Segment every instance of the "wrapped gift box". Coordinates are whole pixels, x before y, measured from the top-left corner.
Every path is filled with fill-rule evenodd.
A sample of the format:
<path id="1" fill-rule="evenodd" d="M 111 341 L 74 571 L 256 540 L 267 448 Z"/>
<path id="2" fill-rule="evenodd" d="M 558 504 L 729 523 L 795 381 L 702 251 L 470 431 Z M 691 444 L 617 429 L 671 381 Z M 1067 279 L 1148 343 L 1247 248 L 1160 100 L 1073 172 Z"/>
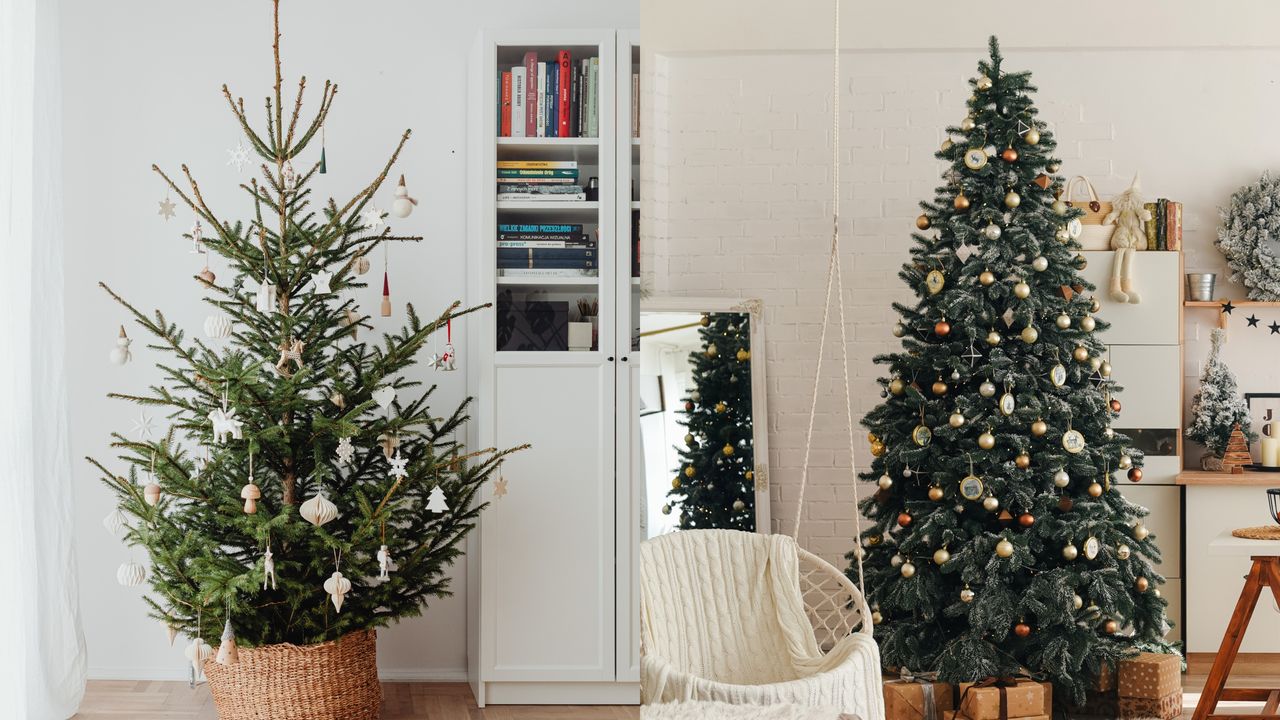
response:
<path id="1" fill-rule="evenodd" d="M 1126 697 L 1122 695 L 1119 699 L 1119 717 L 1123 720 L 1173 720 L 1182 716 L 1183 712 L 1183 699 L 1181 689 L 1158 698 Z"/>
<path id="2" fill-rule="evenodd" d="M 921 682 L 902 680 L 891 680 L 884 683 L 883 690 L 886 720 L 924 720 L 930 717 L 941 719 L 944 712 L 954 709 L 953 687 L 950 683 L 936 682 Z M 934 714 L 929 716 L 927 702 L 932 702 L 934 710 Z"/>
<path id="3" fill-rule="evenodd" d="M 963 683 L 958 686 L 959 706 L 954 714 L 955 720 L 1020 720 L 1052 716 L 1052 684 L 1020 679 L 1015 684 L 1003 686 L 998 684 L 986 685 L 982 683 Z M 1006 712 L 1002 713 L 1002 694 Z"/>
<path id="4" fill-rule="evenodd" d="M 1121 698 L 1140 698 L 1162 700 L 1175 692 L 1181 692 L 1181 673 L 1182 661 L 1179 656 L 1170 654 L 1142 653 L 1135 657 L 1121 661 L 1118 673 L 1118 693 Z"/>

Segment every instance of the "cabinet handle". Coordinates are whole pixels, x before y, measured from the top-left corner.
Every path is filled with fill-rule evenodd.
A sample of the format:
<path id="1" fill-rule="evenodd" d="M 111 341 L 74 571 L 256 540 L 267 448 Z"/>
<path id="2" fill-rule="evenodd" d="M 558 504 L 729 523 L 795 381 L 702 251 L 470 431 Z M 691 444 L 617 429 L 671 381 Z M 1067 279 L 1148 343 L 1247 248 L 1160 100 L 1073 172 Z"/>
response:
<path id="1" fill-rule="evenodd" d="M 622 362 L 626 362 L 628 361 L 628 357 L 626 356 L 622 356 L 621 359 Z"/>
<path id="2" fill-rule="evenodd" d="M 608 356 L 607 359 L 607 361 L 612 362 L 614 362 L 615 358 L 612 356 Z"/>

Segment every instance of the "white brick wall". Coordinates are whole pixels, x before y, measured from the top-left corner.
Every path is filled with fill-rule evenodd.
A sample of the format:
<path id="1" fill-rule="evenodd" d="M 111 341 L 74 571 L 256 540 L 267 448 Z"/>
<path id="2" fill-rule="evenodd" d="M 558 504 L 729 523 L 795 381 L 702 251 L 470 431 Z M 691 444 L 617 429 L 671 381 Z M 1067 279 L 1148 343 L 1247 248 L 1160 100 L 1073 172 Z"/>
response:
<path id="1" fill-rule="evenodd" d="M 809 53 L 657 56 L 647 69 L 646 142 L 642 168 L 644 287 L 658 295 L 760 297 L 766 305 L 773 529 L 792 533 L 822 309 L 830 222 L 830 57 Z M 1251 181 L 1266 167 L 1280 168 L 1280 143 L 1275 142 L 1273 120 L 1280 115 L 1279 50 L 1027 51 L 1009 53 L 1008 68 L 1033 70 L 1041 116 L 1057 131 L 1065 173 L 1088 175 L 1105 196 L 1119 191 L 1139 169 L 1147 192 L 1185 202 L 1186 270 L 1221 271 L 1221 259 L 1212 247 L 1217 208 L 1237 185 Z M 855 419 L 879 401 L 872 356 L 893 347 L 891 301 L 915 299 L 895 276 L 907 252 L 919 200 L 933 197 L 941 166 L 933 157 L 945 125 L 957 123 L 964 114 L 965 82 L 977 65 L 975 52 L 895 52 L 846 53 L 841 83 L 842 243 Z M 852 543 L 854 511 L 838 355 L 838 327 L 830 328 L 801 540 L 839 566 Z M 1280 341 L 1257 334 L 1229 350 L 1244 390 L 1280 390 L 1280 372 L 1273 360 Z M 1194 374 L 1208 336 L 1198 327 L 1214 319 L 1188 314 L 1188 374 Z M 864 430 L 854 432 L 860 468 L 869 460 Z"/>

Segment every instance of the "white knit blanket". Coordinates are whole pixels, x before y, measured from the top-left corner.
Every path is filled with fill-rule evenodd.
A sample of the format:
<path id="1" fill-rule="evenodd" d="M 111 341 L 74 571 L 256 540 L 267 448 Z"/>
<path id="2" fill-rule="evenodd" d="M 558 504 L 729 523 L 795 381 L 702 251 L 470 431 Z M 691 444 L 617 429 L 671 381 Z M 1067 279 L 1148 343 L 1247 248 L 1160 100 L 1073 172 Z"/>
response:
<path id="1" fill-rule="evenodd" d="M 667 703 L 642 706 L 640 714 L 641 720 L 857 720 L 856 716 L 848 715 L 831 708 L 810 707 L 790 704 L 762 706 L 744 705 L 733 705 L 717 702 L 685 702 L 681 703 Z"/>
<path id="2" fill-rule="evenodd" d="M 719 530 L 695 530 L 668 534 L 641 544 L 642 702 L 653 703 L 694 700 L 759 705 L 792 704 L 833 708 L 869 720 L 884 718 L 878 648 L 870 635 L 860 632 L 843 638 L 825 656 L 818 647 L 801 596 L 796 547 L 792 537 Z"/>

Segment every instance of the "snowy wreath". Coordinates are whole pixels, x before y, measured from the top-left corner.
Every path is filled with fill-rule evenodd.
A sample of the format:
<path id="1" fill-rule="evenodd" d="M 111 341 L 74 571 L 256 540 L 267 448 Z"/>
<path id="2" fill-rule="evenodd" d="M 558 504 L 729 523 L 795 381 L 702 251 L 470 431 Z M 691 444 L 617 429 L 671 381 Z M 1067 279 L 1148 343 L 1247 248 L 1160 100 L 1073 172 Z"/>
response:
<path id="1" fill-rule="evenodd" d="M 1231 271 L 1230 280 L 1246 285 L 1250 300 L 1280 300 L 1280 180 L 1273 179 L 1266 171 L 1257 183 L 1244 186 L 1233 194 L 1228 207 L 1219 209 L 1222 222 L 1215 244 L 1223 254 Z"/>

